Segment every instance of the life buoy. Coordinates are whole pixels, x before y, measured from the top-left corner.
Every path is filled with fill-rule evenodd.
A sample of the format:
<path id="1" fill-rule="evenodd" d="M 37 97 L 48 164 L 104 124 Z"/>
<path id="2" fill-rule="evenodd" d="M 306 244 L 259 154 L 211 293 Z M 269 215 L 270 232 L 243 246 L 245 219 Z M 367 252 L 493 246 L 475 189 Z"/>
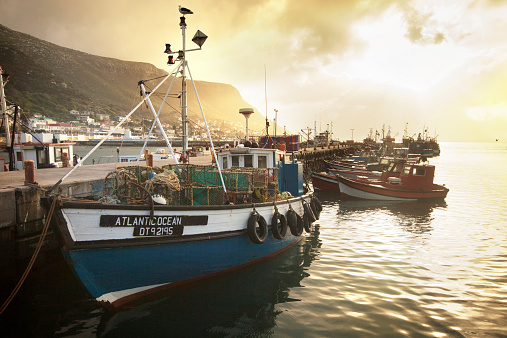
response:
<path id="1" fill-rule="evenodd" d="M 273 236 L 277 239 L 282 239 L 285 237 L 287 230 L 287 221 L 284 215 L 280 214 L 277 210 L 273 216 L 271 223 L 271 228 Z"/>
<path id="2" fill-rule="evenodd" d="M 263 216 L 254 211 L 250 215 L 247 226 L 247 232 L 250 239 L 253 243 L 257 244 L 261 244 L 266 241 L 268 234 L 268 228 L 267 223 Z"/>
<path id="3" fill-rule="evenodd" d="M 307 215 L 308 215 L 308 219 L 310 223 L 312 223 L 316 221 L 316 218 L 312 211 L 310 206 L 309 205 L 306 201 L 302 200 L 302 202 L 304 210 L 304 214 Z"/>
<path id="4" fill-rule="evenodd" d="M 298 216 L 296 212 L 294 210 L 290 209 L 289 210 L 286 215 L 287 222 L 290 229 L 292 235 L 297 236 L 301 235 L 301 232 L 298 231 Z"/>

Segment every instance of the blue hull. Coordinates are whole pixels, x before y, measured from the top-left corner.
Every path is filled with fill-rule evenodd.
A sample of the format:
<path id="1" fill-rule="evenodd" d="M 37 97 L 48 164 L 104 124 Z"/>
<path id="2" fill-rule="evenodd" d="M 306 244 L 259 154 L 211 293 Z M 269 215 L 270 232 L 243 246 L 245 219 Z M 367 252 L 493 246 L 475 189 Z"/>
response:
<path id="1" fill-rule="evenodd" d="M 280 240 L 276 239 L 270 234 L 264 244 L 256 244 L 252 243 L 246 233 L 226 238 L 193 241 L 178 243 L 108 248 L 79 249 L 66 251 L 66 256 L 78 277 L 92 296 L 103 303 L 117 305 L 170 286 L 194 279 L 200 278 L 244 265 L 270 256 L 285 249 L 299 241 L 303 237 L 295 237 L 288 232 L 284 239 Z"/>

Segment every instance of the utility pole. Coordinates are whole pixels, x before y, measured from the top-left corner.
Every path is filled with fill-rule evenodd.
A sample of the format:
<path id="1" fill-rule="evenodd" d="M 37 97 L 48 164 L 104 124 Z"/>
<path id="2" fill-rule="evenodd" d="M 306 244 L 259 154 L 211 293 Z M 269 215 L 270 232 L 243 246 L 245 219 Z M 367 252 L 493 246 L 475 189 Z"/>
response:
<path id="1" fill-rule="evenodd" d="M 7 83 L 9 75 L 4 72 L 0 66 L 0 95 L 1 111 L 3 115 L 3 122 L 5 130 L 5 134 L 6 146 L 7 147 L 11 146 L 10 133 L 9 118 L 8 120 L 7 108 L 4 89 L 6 83 Z"/>

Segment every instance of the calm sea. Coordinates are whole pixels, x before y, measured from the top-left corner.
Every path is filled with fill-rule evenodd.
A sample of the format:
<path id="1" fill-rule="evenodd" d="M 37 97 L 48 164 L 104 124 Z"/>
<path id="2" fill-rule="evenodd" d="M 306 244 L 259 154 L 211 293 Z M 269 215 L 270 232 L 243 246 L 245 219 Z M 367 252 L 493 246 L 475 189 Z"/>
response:
<path id="1" fill-rule="evenodd" d="M 166 293 L 117 313 L 107 313 L 90 300 L 75 280 L 60 257 L 56 256 L 46 270 L 32 273 L 11 306 L 0 319 L 0 335 L 29 336 L 182 337 L 289 336 L 361 337 L 374 336 L 396 337 L 413 336 L 444 337 L 507 337 L 507 207 L 507 143 L 441 143 L 442 155 L 429 161 L 437 166 L 435 182 L 446 185 L 451 190 L 444 203 L 375 203 L 363 201 L 342 201 L 332 194 L 319 194 L 324 209 L 313 233 L 300 244 L 282 255 L 246 269 Z"/>

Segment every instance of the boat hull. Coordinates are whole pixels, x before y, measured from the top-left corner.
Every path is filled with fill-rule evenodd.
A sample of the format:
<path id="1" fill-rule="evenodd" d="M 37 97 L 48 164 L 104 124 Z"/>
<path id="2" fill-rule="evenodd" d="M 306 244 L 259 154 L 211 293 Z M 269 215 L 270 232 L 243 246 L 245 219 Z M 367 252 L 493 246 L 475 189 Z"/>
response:
<path id="1" fill-rule="evenodd" d="M 392 188 L 386 186 L 387 184 L 364 182 L 348 179 L 343 177 L 339 177 L 340 194 L 347 196 L 361 199 L 374 200 L 397 201 L 411 201 L 424 200 L 443 199 L 447 196 L 448 190 L 447 188 L 436 185 L 439 189 L 429 190 L 410 190 L 400 189 L 393 185 Z"/>
<path id="2" fill-rule="evenodd" d="M 315 189 L 325 191 L 338 191 L 339 193 L 339 187 L 337 179 L 335 175 L 332 175 L 324 173 L 312 173 L 312 184 L 314 188 Z"/>
<path id="3" fill-rule="evenodd" d="M 254 205 L 168 207 L 166 206 L 155 207 L 153 220 L 140 225 L 141 220 L 150 220 L 150 208 L 145 206 L 108 205 L 100 203 L 64 203 L 57 217 L 58 228 L 64 244 L 62 251 L 70 266 L 89 293 L 105 307 L 118 307 L 144 296 L 172 287 L 236 269 L 280 253 L 301 240 L 304 236 L 293 236 L 288 228 L 284 239 L 275 239 L 270 230 L 265 242 L 261 244 L 254 244 L 248 235 L 247 224 Z M 298 214 L 303 215 L 304 211 L 302 200 L 310 202 L 310 194 L 285 201 L 277 202 L 276 207 L 280 213 L 285 214 L 289 209 L 289 204 Z M 255 204 L 255 209 L 270 225 L 275 209 L 272 203 Z M 171 228 L 171 223 L 178 223 L 178 216 L 185 220 L 181 226 L 176 225 L 158 237 L 157 230 Z M 151 228 L 157 229 L 151 234 Z"/>

